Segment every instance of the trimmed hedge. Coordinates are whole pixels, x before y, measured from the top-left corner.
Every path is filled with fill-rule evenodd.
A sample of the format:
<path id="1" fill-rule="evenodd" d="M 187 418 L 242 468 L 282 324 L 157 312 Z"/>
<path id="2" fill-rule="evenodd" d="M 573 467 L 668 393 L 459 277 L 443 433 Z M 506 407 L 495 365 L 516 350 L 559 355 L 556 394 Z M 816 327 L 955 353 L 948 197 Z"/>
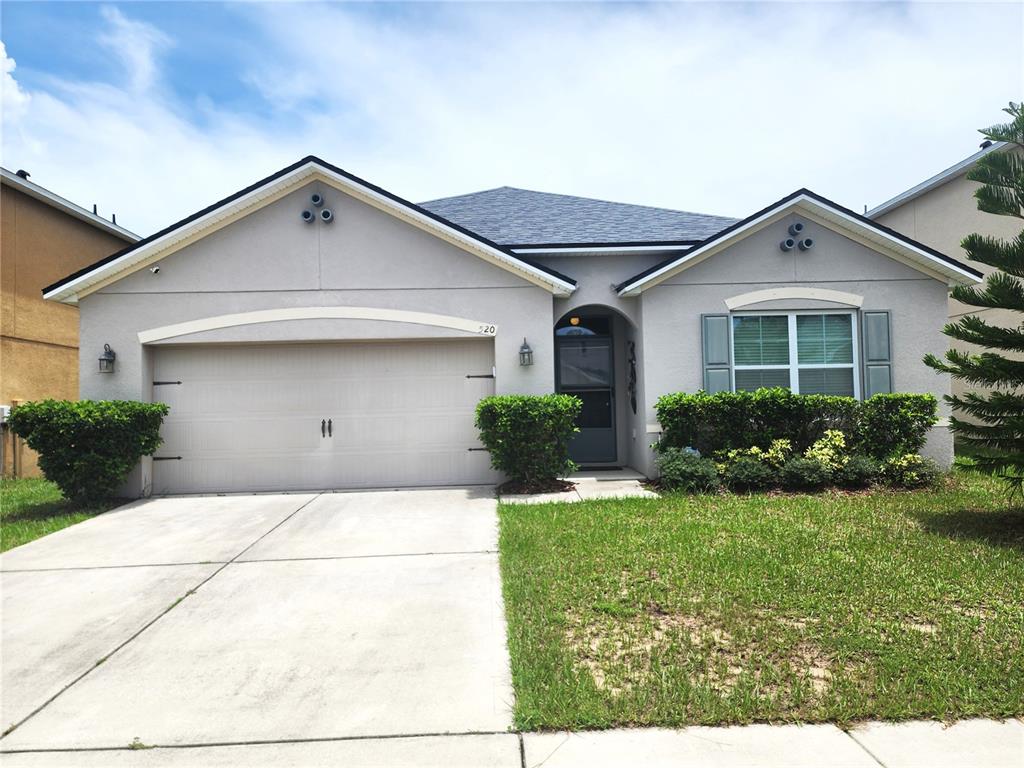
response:
<path id="1" fill-rule="evenodd" d="M 932 395 L 878 394 L 867 400 L 861 405 L 857 439 L 864 452 L 879 459 L 885 459 L 897 455 L 918 453 L 925 443 L 928 430 L 937 420 L 935 399 Z"/>
<path id="2" fill-rule="evenodd" d="M 831 430 L 838 430 L 846 436 L 849 450 L 882 460 L 894 455 L 917 452 L 925 442 L 928 429 L 936 421 L 937 402 L 934 396 L 923 394 L 879 394 L 863 402 L 847 397 L 794 394 L 784 389 L 762 389 L 753 392 L 719 393 L 671 393 L 658 399 L 655 409 L 663 431 L 658 448 L 695 448 L 703 455 L 753 447 L 768 448 L 774 439 L 788 439 L 795 453 L 802 453 Z"/>
<path id="3" fill-rule="evenodd" d="M 477 405 L 475 422 L 484 445 L 490 453 L 492 467 L 507 474 L 511 481 L 525 487 L 542 488 L 574 470 L 576 465 L 569 459 L 568 444 L 577 430 L 575 422 L 583 403 L 573 395 L 551 394 L 541 396 L 521 395 L 501 395 L 484 398 Z"/>
<path id="4" fill-rule="evenodd" d="M 22 404 L 13 409 L 10 418 L 11 429 L 39 454 L 38 463 L 45 476 L 59 487 L 66 498 L 81 503 L 95 502 L 113 495 L 142 456 L 152 454 L 161 443 L 159 430 L 168 408 L 165 404 L 128 401 L 68 401 L 47 400 Z"/>

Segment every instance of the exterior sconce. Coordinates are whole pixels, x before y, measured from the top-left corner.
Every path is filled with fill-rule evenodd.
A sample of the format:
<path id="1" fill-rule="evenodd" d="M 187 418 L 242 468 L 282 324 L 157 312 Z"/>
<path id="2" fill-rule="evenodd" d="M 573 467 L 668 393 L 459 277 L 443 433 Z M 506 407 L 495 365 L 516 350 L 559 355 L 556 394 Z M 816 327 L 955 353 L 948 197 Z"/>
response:
<path id="1" fill-rule="evenodd" d="M 116 354 L 111 348 L 109 344 L 104 344 L 103 352 L 99 357 L 99 373 L 113 373 L 115 369 L 115 364 Z"/>
<path id="2" fill-rule="evenodd" d="M 533 351 L 524 337 L 524 341 L 519 350 L 519 361 L 521 366 L 531 366 L 533 363 Z"/>

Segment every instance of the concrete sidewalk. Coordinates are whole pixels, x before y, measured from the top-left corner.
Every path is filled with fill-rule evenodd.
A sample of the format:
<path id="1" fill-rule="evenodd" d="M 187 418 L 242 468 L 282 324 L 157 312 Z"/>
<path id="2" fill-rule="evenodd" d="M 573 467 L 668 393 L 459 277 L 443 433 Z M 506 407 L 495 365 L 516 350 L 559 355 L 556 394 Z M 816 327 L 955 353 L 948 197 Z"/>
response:
<path id="1" fill-rule="evenodd" d="M 1019 721 L 968 720 L 948 726 L 933 722 L 872 723 L 844 732 L 832 725 L 757 725 L 723 728 L 641 729 L 570 733 L 474 733 L 407 737 L 331 739 L 314 741 L 104 750 L 8 753 L 1 756 L 4 768 L 52 767 L 57 766 L 92 768 L 128 766 L 144 768 L 199 766 L 348 766 L 392 766 L 396 768 L 419 766 L 494 768 L 592 768 L 636 766 L 686 768 L 835 768 L 1019 768 L 1024 762 L 1024 725 Z"/>

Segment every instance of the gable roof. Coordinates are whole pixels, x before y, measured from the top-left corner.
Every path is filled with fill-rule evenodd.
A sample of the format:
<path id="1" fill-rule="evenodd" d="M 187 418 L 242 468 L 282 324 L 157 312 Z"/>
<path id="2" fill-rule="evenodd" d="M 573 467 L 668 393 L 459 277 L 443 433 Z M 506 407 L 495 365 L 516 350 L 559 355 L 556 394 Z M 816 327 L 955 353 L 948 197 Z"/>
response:
<path id="1" fill-rule="evenodd" d="M 570 295 L 575 289 L 576 281 L 550 268 L 532 261 L 476 233 L 311 155 L 105 258 L 70 275 L 43 289 L 44 298 L 71 303 L 109 283 L 139 269 L 157 258 L 165 256 L 195 239 L 199 238 L 313 180 L 320 180 L 410 223 L 558 295 Z"/>
<path id="2" fill-rule="evenodd" d="M 0 168 L 0 183 L 17 190 L 57 210 L 127 242 L 135 242 L 139 240 L 140 236 L 96 214 L 5 168 Z"/>
<path id="3" fill-rule="evenodd" d="M 990 142 L 988 146 L 984 146 L 977 152 L 948 168 L 868 211 L 865 215 L 872 219 L 885 214 L 941 185 L 956 178 L 965 173 L 982 157 L 992 152 L 998 151 L 1008 146 L 1007 142 Z"/>
<path id="4" fill-rule="evenodd" d="M 950 284 L 980 282 L 982 273 L 942 253 L 804 188 L 801 188 L 744 219 L 737 222 L 699 243 L 682 255 L 673 257 L 651 267 L 616 286 L 619 296 L 634 296 L 727 247 L 731 243 L 790 211 L 798 209 L 817 215 L 836 225 L 838 230 L 847 229 L 861 234 L 910 266 L 942 275 Z"/>
<path id="5" fill-rule="evenodd" d="M 421 204 L 425 208 L 486 237 L 492 241 L 517 249 L 546 246 L 671 245 L 688 245 L 702 240 L 736 221 L 734 218 L 559 194 L 549 193 L 504 186 L 499 188 L 429 201 Z"/>

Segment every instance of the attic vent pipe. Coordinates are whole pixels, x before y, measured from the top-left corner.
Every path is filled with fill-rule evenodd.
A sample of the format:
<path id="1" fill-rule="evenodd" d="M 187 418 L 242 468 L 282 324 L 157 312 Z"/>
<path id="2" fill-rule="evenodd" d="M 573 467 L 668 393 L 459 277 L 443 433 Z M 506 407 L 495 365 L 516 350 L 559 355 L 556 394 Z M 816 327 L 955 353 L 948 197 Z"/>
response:
<path id="1" fill-rule="evenodd" d="M 16 176 L 17 176 L 25 180 L 28 180 L 31 174 L 24 169 L 20 169 L 16 171 Z"/>
<path id="2" fill-rule="evenodd" d="M 986 149 L 991 146 L 993 142 L 990 140 L 985 140 L 979 145 L 981 149 Z"/>

